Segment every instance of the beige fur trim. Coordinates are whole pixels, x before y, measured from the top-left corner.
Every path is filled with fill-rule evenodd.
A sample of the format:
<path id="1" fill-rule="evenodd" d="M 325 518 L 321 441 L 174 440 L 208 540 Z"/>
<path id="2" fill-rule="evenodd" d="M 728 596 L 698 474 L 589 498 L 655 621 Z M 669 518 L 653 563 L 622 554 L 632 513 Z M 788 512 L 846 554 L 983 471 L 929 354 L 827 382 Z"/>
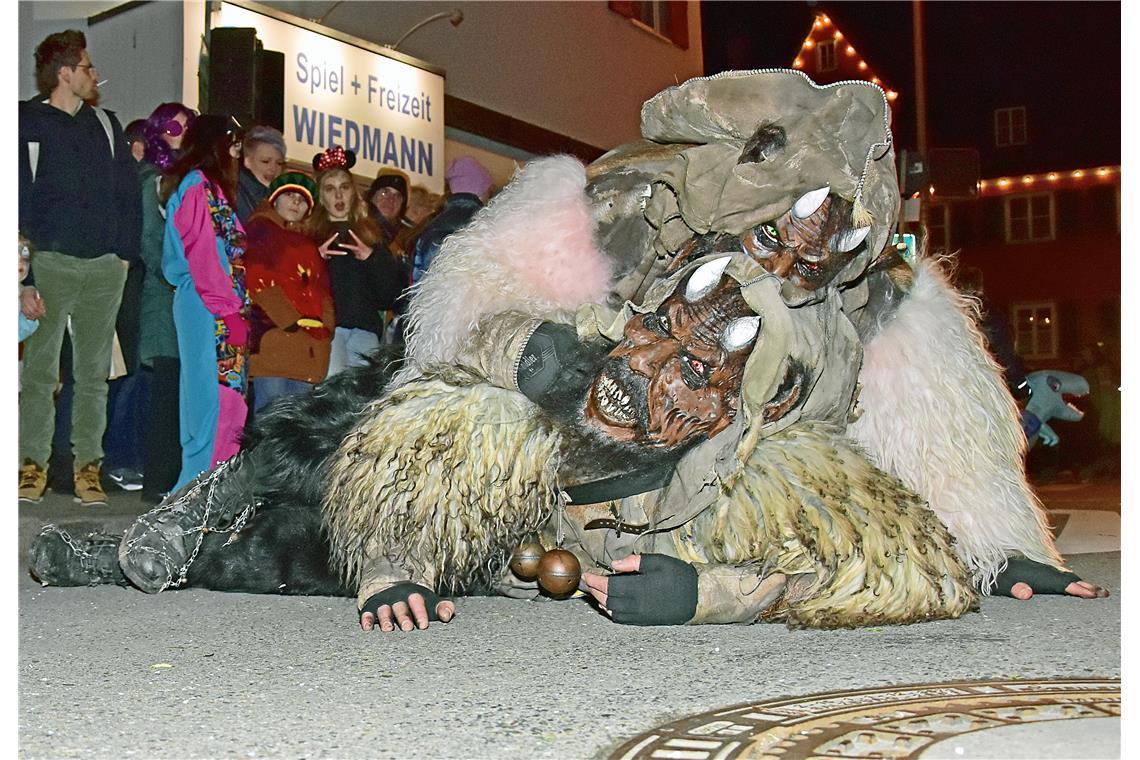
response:
<path id="1" fill-rule="evenodd" d="M 977 606 L 968 571 L 954 551 L 949 533 L 923 501 L 895 478 L 875 468 L 851 443 L 829 425 L 807 422 L 759 443 L 739 477 L 720 501 L 674 535 L 682 560 L 730 564 L 754 563 L 770 571 L 809 578 L 800 593 L 786 597 L 786 618 L 791 626 L 826 628 L 905 623 L 955 617 Z"/>
<path id="2" fill-rule="evenodd" d="M 438 379 L 412 381 L 367 407 L 356 428 L 344 440 L 331 465 L 323 508 L 335 566 L 341 567 L 349 584 L 359 583 L 372 547 L 385 547 L 384 558 L 408 570 L 412 577 L 436 579 L 441 588 L 455 592 L 498 576 L 511 550 L 527 535 L 535 532 L 551 513 L 557 499 L 556 476 L 559 436 L 546 422 L 539 408 L 517 393 L 482 384 L 464 386 Z"/>

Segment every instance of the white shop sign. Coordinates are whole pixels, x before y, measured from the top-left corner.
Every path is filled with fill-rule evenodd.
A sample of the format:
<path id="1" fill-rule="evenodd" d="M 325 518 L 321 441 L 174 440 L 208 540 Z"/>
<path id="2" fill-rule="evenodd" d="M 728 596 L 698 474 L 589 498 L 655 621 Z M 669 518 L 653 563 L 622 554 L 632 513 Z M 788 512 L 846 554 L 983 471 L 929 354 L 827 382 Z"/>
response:
<path id="1" fill-rule="evenodd" d="M 357 161 L 352 173 L 373 178 L 381 167 L 395 167 L 407 173 L 413 183 L 420 183 L 435 193 L 443 191 L 444 131 L 444 76 L 376 52 L 378 45 L 344 35 L 329 36 L 310 29 L 316 25 L 275 12 L 271 15 L 225 1 L 211 14 L 210 27 L 254 27 L 264 48 L 285 54 L 284 90 L 284 133 L 290 160 L 309 162 L 316 153 L 338 144 L 356 153 Z"/>

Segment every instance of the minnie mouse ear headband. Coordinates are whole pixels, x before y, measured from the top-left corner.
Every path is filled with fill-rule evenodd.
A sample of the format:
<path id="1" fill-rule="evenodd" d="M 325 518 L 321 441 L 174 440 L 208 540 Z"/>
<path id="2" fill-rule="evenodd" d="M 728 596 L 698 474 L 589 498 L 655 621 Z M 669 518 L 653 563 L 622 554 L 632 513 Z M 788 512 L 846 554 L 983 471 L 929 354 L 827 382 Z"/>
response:
<path id="1" fill-rule="evenodd" d="M 321 172 L 336 168 L 347 170 L 351 169 L 356 163 L 356 155 L 353 151 L 349 151 L 340 146 L 335 146 L 314 156 L 312 163 L 315 170 Z"/>
<path id="2" fill-rule="evenodd" d="M 293 192 L 300 194 L 306 200 L 309 210 L 313 208 L 315 199 L 318 194 L 318 189 L 314 180 L 306 174 L 299 172 L 288 172 L 281 175 L 271 182 L 268 188 L 267 200 L 271 204 L 284 193 Z"/>

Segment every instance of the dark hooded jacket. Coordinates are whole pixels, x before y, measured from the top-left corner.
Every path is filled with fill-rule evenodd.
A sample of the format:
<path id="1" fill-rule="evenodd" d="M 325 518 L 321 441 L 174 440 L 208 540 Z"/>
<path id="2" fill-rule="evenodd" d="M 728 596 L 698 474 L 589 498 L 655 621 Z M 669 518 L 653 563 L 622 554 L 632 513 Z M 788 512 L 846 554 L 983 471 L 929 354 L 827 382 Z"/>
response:
<path id="1" fill-rule="evenodd" d="M 93 107 L 85 103 L 71 116 L 40 98 L 19 102 L 18 115 L 18 219 L 19 227 L 36 249 L 53 251 L 78 258 L 91 259 L 112 253 L 129 262 L 139 259 L 141 224 L 139 181 L 134 160 L 120 124 L 113 112 L 105 111 L 111 128 L 110 136 Z"/>

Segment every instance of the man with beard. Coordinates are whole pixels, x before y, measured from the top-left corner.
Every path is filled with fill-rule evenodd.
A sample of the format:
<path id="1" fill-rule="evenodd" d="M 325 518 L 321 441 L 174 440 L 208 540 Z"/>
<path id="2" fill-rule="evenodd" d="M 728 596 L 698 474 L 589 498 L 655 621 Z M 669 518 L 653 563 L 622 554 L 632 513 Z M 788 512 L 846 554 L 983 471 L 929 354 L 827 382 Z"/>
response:
<path id="1" fill-rule="evenodd" d="M 54 392 L 59 378 L 60 353 L 64 332 L 70 326 L 75 384 L 71 431 L 75 464 L 74 483 L 76 500 L 87 506 L 107 503 L 101 483 L 102 441 L 107 419 L 107 384 L 115 327 L 129 261 L 139 259 L 141 213 L 135 162 L 116 115 L 96 106 L 99 97 L 98 74 L 81 31 L 69 30 L 48 35 L 35 50 L 38 96 L 19 104 L 19 228 L 37 250 L 28 287 L 21 291 L 21 311 L 28 317 L 40 317 L 40 328 L 25 341 L 19 407 L 20 501 L 41 502 L 46 486 L 55 416 Z"/>

